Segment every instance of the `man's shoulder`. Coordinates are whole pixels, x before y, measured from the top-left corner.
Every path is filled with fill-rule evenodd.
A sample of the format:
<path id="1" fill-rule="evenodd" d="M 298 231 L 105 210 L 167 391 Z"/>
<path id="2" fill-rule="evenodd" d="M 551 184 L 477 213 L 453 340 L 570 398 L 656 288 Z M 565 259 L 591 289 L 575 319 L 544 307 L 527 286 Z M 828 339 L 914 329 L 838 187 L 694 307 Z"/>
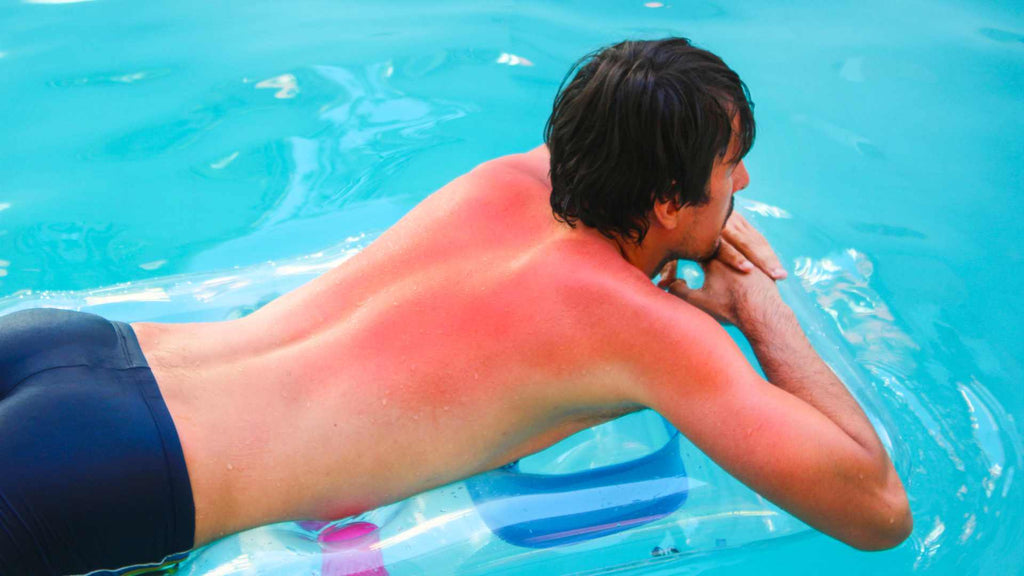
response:
<path id="1" fill-rule="evenodd" d="M 555 322 L 559 328 L 553 332 L 569 339 L 562 341 L 595 366 L 603 366 L 624 377 L 615 388 L 620 402 L 646 406 L 658 410 L 668 392 L 692 387 L 704 381 L 707 371 L 744 361 L 731 338 L 713 318 L 682 300 L 659 289 L 648 281 L 646 287 L 636 280 L 612 274 L 584 274 L 574 278 L 562 274 L 557 292 L 561 305 L 555 306 L 569 322 Z"/>
<path id="2" fill-rule="evenodd" d="M 479 176 L 498 178 L 506 178 L 523 177 L 544 184 L 548 183 L 549 159 L 546 146 L 542 145 L 528 152 L 505 155 L 489 160 L 479 165 L 470 173 Z"/>
<path id="3" fill-rule="evenodd" d="M 722 327 L 711 317 L 697 308 L 657 287 L 630 265 L 620 267 L 610 262 L 607 267 L 583 266 L 561 275 L 567 292 L 589 316 L 589 322 L 603 326 L 612 337 L 622 341 L 620 345 L 640 361 L 648 360 L 648 351 L 678 345 L 712 333 L 720 334 L 727 338 Z M 689 351 L 677 349 L 681 355 Z"/>
<path id="4" fill-rule="evenodd" d="M 620 344 L 635 364 L 653 376 L 665 371 L 674 371 L 682 365 L 709 360 L 713 357 L 720 360 L 724 350 L 730 352 L 737 347 L 721 324 L 709 315 L 691 304 L 651 284 L 642 289 L 638 286 L 626 286 L 624 282 L 621 287 L 603 287 L 605 301 L 615 299 L 621 311 L 617 316 L 617 331 Z"/>

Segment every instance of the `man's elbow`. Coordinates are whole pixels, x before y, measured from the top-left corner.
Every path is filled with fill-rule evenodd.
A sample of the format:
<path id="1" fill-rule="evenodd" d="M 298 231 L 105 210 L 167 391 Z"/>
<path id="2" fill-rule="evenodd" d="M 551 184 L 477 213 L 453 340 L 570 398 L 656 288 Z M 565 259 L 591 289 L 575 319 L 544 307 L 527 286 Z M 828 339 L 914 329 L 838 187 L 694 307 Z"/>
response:
<path id="1" fill-rule="evenodd" d="M 889 495 L 880 497 L 878 512 L 872 526 L 863 530 L 859 536 L 847 542 L 850 546 L 865 551 L 879 551 L 895 548 L 905 541 L 913 531 L 913 519 L 905 491 L 900 487 L 891 491 Z"/>

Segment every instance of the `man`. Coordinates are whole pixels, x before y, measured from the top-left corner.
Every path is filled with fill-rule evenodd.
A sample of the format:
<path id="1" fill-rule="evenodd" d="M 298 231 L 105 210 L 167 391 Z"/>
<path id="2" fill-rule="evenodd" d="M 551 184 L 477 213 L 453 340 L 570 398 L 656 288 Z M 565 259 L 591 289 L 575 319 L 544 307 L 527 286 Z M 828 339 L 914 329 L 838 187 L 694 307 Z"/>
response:
<path id="1" fill-rule="evenodd" d="M 912 523 L 904 488 L 865 414 L 811 347 L 773 283 L 784 275 L 766 241 L 732 209 L 734 195 L 750 180 L 742 159 L 752 144 L 755 127 L 745 86 L 719 58 L 680 39 L 620 43 L 587 58 L 558 96 L 545 133 L 546 147 L 484 163 L 426 199 L 358 256 L 243 319 L 205 324 L 122 324 L 71 312 L 34 310 L 8 316 L 0 333 L 0 382 L 0 522 L 0 573 L 82 571 L 150 560 L 254 526 L 291 519 L 342 518 L 508 463 L 594 424 L 649 406 L 664 415 L 704 452 L 742 481 L 812 526 L 859 549 L 894 547 L 908 536 Z M 735 324 L 748 337 L 769 380 L 760 378 L 716 320 Z M 698 260 L 707 274 L 703 289 L 692 290 L 674 276 L 676 259 Z"/>

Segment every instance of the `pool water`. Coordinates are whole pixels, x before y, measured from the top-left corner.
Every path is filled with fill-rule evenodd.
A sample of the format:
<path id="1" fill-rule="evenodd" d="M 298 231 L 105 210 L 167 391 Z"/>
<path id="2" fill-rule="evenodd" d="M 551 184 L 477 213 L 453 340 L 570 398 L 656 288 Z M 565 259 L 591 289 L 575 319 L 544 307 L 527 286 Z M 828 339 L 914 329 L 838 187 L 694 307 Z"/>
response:
<path id="1" fill-rule="evenodd" d="M 721 55 L 750 85 L 760 134 L 747 162 L 753 183 L 744 193 L 793 276 L 835 323 L 838 343 L 867 375 L 893 418 L 910 465 L 905 479 L 916 523 L 912 538 L 892 551 L 867 555 L 820 535 L 659 563 L 661 572 L 830 574 L 1009 574 L 1024 571 L 1024 491 L 1019 476 L 1024 445 L 1017 420 L 1024 411 L 1021 311 L 1024 207 L 1021 152 L 1024 147 L 1024 15 L 1016 3 L 962 1 L 817 3 L 808 1 L 727 3 L 616 1 L 387 2 L 169 2 L 2 0 L 0 6 L 0 293 L 6 305 L 44 291 L 77 291 L 180 274 L 196 275 L 296 258 L 387 227 L 429 193 L 484 160 L 536 146 L 561 77 L 581 54 L 621 39 L 683 35 Z"/>

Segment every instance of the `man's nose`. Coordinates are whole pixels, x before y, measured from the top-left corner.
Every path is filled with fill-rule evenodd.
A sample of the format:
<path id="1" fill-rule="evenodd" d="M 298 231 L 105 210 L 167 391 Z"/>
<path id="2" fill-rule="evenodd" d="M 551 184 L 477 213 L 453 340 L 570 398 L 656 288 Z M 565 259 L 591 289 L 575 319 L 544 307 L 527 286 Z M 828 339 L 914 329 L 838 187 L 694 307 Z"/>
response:
<path id="1" fill-rule="evenodd" d="M 733 193 L 735 193 L 746 188 L 749 184 L 750 179 L 744 163 L 741 160 L 734 172 L 734 177 L 733 182 L 734 186 Z"/>

